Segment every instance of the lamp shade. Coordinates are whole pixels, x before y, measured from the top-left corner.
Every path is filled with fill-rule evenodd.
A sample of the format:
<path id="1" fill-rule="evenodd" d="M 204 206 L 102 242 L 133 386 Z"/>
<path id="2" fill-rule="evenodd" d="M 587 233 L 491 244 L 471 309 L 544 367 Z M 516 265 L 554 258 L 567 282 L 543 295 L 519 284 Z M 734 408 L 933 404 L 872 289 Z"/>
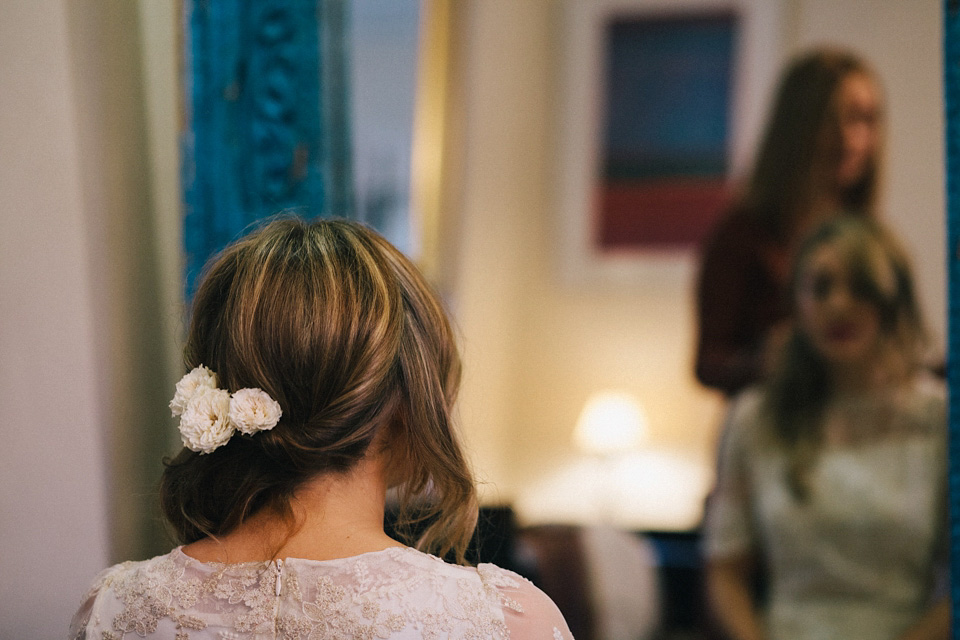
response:
<path id="1" fill-rule="evenodd" d="M 637 400 L 628 393 L 620 391 L 603 391 L 594 394 L 588 400 L 578 419 L 574 432 L 574 441 L 577 447 L 585 453 L 597 455 L 609 455 L 625 452 L 639 445 L 647 431 L 647 420 L 642 408 Z"/>

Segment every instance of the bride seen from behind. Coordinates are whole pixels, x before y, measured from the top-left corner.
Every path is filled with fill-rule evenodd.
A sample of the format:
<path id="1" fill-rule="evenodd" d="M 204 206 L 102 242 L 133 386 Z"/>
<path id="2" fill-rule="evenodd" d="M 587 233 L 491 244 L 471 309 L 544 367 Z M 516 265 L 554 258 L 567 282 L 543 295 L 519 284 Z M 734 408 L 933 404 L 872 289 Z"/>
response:
<path id="1" fill-rule="evenodd" d="M 350 637 L 391 638 L 571 638 L 555 604 L 528 581 L 495 565 L 461 566 L 477 517 L 476 492 L 451 417 L 461 372 L 453 333 L 439 299 L 410 261 L 374 231 L 349 221 L 280 218 L 228 247 L 208 268 L 196 293 L 184 356 L 189 373 L 178 384 L 171 408 L 180 418 L 184 449 L 167 464 L 160 487 L 163 511 L 181 545 L 165 556 L 108 568 L 96 580 L 71 624 L 72 638 L 164 637 L 177 639 Z M 396 487 L 402 519 L 428 517 L 430 523 L 411 547 L 389 537 L 383 529 L 386 492 Z M 457 558 L 461 565 L 449 564 L 429 553 Z"/>

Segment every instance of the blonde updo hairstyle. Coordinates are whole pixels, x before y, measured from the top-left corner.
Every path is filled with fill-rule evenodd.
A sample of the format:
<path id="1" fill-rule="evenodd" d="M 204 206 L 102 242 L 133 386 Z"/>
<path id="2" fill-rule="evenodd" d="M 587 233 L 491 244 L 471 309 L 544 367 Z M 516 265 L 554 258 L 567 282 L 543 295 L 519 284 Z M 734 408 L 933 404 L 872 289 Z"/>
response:
<path id="1" fill-rule="evenodd" d="M 412 263 L 378 234 L 357 223 L 342 220 L 278 218 L 227 248 L 209 265 L 195 295 L 184 355 L 187 370 L 203 364 L 218 374 L 220 387 L 231 392 L 257 386 L 281 404 L 282 416 L 276 428 L 249 436 L 237 434 L 225 445 L 206 456 L 186 449 L 166 464 L 161 485 L 162 509 L 181 544 L 229 533 L 254 514 L 267 508 L 293 524 L 292 500 L 298 488 L 320 474 L 348 472 L 368 452 L 375 439 L 387 448 L 391 462 L 402 460 L 399 491 L 401 519 L 423 518 L 429 523 L 415 544 L 421 549 L 444 556 L 452 551 L 460 562 L 477 521 L 477 501 L 473 480 L 453 429 L 451 413 L 459 385 L 460 365 L 454 335 L 439 299 Z"/>

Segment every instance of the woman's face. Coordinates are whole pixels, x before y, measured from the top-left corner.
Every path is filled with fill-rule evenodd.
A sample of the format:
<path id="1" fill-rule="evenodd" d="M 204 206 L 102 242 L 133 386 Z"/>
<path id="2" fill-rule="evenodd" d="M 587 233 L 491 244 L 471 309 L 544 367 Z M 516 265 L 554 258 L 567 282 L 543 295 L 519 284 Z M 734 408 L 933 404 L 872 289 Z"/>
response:
<path id="1" fill-rule="evenodd" d="M 837 168 L 836 178 L 841 189 L 849 187 L 861 180 L 871 164 L 878 148 L 881 111 L 879 91 L 873 80 L 863 73 L 851 73 L 841 82 L 837 99 L 838 118 L 840 134 L 840 155 Z"/>
<path id="2" fill-rule="evenodd" d="M 797 321 L 800 329 L 807 337 L 812 345 L 827 363 L 834 366 L 867 365 L 878 354 L 881 336 L 880 315 L 875 305 L 866 299 L 853 279 L 840 251 L 830 244 L 825 244 L 814 250 L 805 263 L 798 285 L 797 296 Z"/>

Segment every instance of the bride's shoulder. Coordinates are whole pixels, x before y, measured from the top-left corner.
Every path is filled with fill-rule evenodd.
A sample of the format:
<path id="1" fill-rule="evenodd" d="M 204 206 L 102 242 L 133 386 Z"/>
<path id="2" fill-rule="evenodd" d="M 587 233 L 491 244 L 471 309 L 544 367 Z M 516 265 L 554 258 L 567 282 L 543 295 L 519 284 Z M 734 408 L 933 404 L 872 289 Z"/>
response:
<path id="1" fill-rule="evenodd" d="M 160 572 L 167 573 L 177 565 L 178 549 L 175 549 L 169 553 L 140 561 L 128 561 L 116 564 L 101 571 L 95 578 L 88 592 L 87 597 L 111 588 L 121 582 L 146 579 L 150 575 Z"/>
<path id="2" fill-rule="evenodd" d="M 476 570 L 485 588 L 496 594 L 503 611 L 505 623 L 510 632 L 509 637 L 519 638 L 536 637 L 550 638 L 550 632 L 555 640 L 566 640 L 573 637 L 563 616 L 552 599 L 530 581 L 516 573 L 492 564 L 479 564 Z"/>
<path id="3" fill-rule="evenodd" d="M 433 556 L 409 549 L 407 558 L 418 558 L 424 562 L 421 566 L 426 570 L 439 573 L 453 579 L 452 583 L 462 595 L 465 588 L 471 595 L 467 599 L 476 598 L 487 602 L 487 606 L 494 607 L 502 612 L 504 622 L 509 632 L 506 637 L 517 638 L 537 637 L 567 639 L 572 637 L 561 613 L 551 598 L 526 578 L 512 571 L 490 563 L 481 563 L 474 567 L 451 564 Z"/>
<path id="4" fill-rule="evenodd" d="M 95 623 L 105 609 L 106 601 L 130 590 L 143 590 L 136 585 L 152 584 L 151 577 L 160 572 L 168 572 L 175 566 L 176 550 L 167 554 L 142 561 L 129 561 L 117 564 L 105 569 L 98 574 L 83 597 L 70 625 L 70 638 L 85 638 L 87 629 L 92 619 Z"/>
<path id="5" fill-rule="evenodd" d="M 948 395 L 945 381 L 923 371 L 913 379 L 908 387 L 908 392 L 904 397 L 902 408 L 903 414 L 908 421 L 918 427 L 923 427 L 919 430 L 939 436 L 946 437 L 947 425 L 947 406 Z"/>
<path id="6" fill-rule="evenodd" d="M 912 378 L 910 388 L 915 396 L 923 399 L 932 404 L 945 404 L 947 397 L 947 390 L 945 381 L 929 372 L 924 370 L 918 373 Z"/>

